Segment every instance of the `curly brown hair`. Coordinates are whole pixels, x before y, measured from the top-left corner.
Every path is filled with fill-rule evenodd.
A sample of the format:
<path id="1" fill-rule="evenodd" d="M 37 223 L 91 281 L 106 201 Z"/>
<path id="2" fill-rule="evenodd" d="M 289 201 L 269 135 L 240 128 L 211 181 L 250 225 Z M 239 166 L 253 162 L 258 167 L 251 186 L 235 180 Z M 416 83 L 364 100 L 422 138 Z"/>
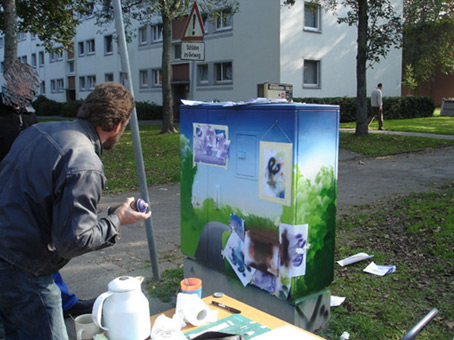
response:
<path id="1" fill-rule="evenodd" d="M 135 104 L 132 94 L 121 84 L 117 82 L 105 82 L 96 86 L 94 90 L 89 94 L 82 104 L 78 112 L 77 117 L 81 119 L 85 119 L 91 122 L 96 127 L 101 127 L 103 130 L 108 132 L 113 130 L 120 122 L 123 123 L 127 121 L 130 117 Z"/>

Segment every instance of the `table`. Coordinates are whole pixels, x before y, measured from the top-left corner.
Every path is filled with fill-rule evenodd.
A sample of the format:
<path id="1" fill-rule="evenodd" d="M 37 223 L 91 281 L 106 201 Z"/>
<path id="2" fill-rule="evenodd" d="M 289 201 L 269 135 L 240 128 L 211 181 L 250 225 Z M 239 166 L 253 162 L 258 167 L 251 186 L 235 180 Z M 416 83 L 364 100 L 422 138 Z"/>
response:
<path id="1" fill-rule="evenodd" d="M 211 301 L 216 301 L 230 307 L 241 310 L 241 315 L 247 318 L 267 326 L 272 330 L 285 326 L 290 326 L 302 332 L 306 333 L 312 339 L 317 339 L 324 340 L 324 339 L 314 334 L 304 330 L 289 323 L 264 312 L 226 295 L 222 296 L 224 297 L 217 298 L 213 296 L 209 296 L 202 299 L 206 303 L 211 310 L 218 310 L 218 320 L 219 320 L 232 315 L 232 313 L 220 307 L 211 304 Z M 175 314 L 175 308 L 161 313 L 151 316 L 151 325 L 153 326 L 157 317 L 162 314 L 170 318 Z M 185 332 L 198 328 L 188 324 L 182 331 Z"/>

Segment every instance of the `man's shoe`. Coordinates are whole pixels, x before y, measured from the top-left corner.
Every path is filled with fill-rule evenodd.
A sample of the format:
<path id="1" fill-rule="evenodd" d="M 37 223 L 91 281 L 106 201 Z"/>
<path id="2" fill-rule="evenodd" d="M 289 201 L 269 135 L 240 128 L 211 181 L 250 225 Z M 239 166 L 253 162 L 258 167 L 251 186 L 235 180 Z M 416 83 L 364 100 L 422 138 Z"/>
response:
<path id="1" fill-rule="evenodd" d="M 76 317 L 83 314 L 91 314 L 92 312 L 93 306 L 96 299 L 97 298 L 95 298 L 87 300 L 83 300 L 79 299 L 77 303 L 67 311 L 64 311 L 64 316 L 67 317 L 69 316 Z"/>
<path id="2" fill-rule="evenodd" d="M 378 130 L 380 130 L 384 131 L 386 129 L 382 128 L 378 128 Z"/>

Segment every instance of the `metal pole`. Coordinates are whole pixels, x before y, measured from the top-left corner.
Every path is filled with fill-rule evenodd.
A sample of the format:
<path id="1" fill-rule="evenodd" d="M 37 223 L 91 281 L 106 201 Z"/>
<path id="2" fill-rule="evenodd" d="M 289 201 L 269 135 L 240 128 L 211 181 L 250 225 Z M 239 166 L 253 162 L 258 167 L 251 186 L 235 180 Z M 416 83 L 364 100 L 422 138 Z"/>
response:
<path id="1" fill-rule="evenodd" d="M 438 309 L 434 308 L 427 314 L 400 340 L 411 340 L 415 339 L 418 333 L 436 316 L 438 312 Z"/>
<path id="2" fill-rule="evenodd" d="M 195 61 L 191 61 L 190 79 L 190 85 L 189 83 L 190 89 L 190 100 L 194 100 L 195 94 Z"/>
<path id="3" fill-rule="evenodd" d="M 122 71 L 127 75 L 127 81 L 126 85 L 133 96 L 134 96 L 129 57 L 127 49 L 125 33 L 121 5 L 121 0 L 113 0 L 114 10 L 114 14 L 119 44 Z M 130 121 L 130 126 L 133 140 L 134 152 L 139 182 L 141 196 L 146 202 L 150 202 L 144 166 L 142 152 L 136 109 L 134 106 Z M 154 280 L 160 280 L 160 274 L 154 239 L 153 222 L 152 215 L 149 219 L 145 220 L 145 226 L 153 275 Z"/>

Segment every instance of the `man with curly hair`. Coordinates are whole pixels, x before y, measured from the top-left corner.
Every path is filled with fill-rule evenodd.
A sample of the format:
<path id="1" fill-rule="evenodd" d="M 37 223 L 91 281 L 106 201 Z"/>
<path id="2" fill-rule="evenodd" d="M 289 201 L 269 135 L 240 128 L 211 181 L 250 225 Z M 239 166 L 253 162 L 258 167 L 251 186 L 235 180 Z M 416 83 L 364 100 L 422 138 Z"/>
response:
<path id="1" fill-rule="evenodd" d="M 23 131 L 16 139 L 9 152 L 0 165 L 0 265 L 0 316 L 5 326 L 5 339 L 63 340 L 68 338 L 63 316 L 60 291 L 53 280 L 52 274 L 57 272 L 73 257 L 114 245 L 119 237 L 120 226 L 137 222 L 149 218 L 151 214 L 134 211 L 130 206 L 133 198 L 129 198 L 117 209 L 105 218 L 98 219 L 97 209 L 106 181 L 100 157 L 104 149 L 112 149 L 120 138 L 130 118 L 134 105 L 134 98 L 123 85 L 113 82 L 107 82 L 99 85 L 89 94 L 79 110 L 77 120 L 36 124 Z"/>

